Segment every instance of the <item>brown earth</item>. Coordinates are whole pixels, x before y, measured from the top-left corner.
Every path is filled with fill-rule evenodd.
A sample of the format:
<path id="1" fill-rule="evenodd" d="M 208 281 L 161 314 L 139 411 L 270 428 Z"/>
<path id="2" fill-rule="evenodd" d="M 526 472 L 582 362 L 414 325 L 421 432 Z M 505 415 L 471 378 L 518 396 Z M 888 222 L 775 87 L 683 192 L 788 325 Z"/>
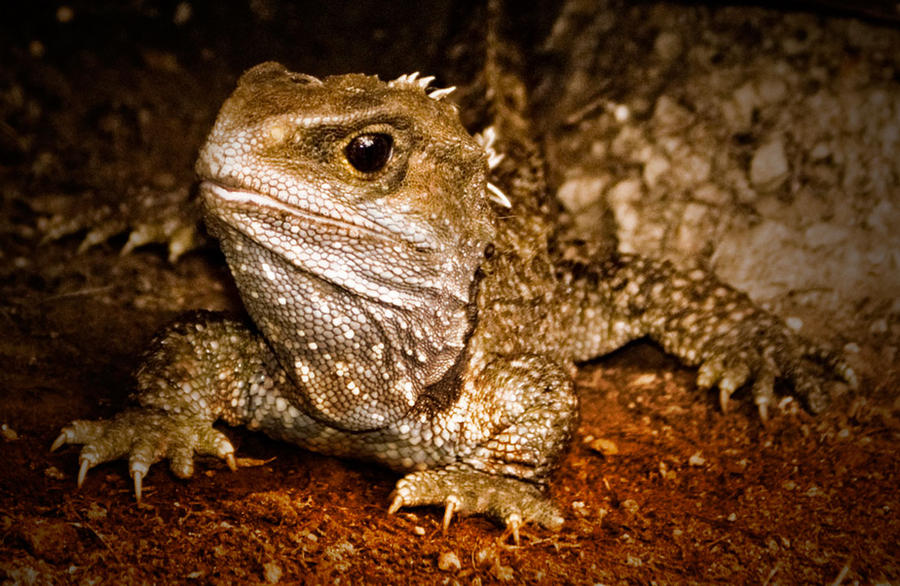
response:
<path id="1" fill-rule="evenodd" d="M 201 461 L 192 481 L 178 480 L 161 464 L 145 478 L 144 503 L 136 505 L 123 461 L 92 469 L 82 490 L 76 490 L 77 451 L 69 447 L 51 455 L 47 447 L 69 419 L 111 416 L 126 402 L 130 374 L 152 333 L 182 311 L 198 307 L 239 311 L 240 306 L 221 256 L 207 246 L 170 265 L 162 248 L 150 245 L 124 257 L 117 254 L 125 235 L 76 255 L 82 234 L 41 245 L 34 199 L 51 206 L 75 198 L 85 206 L 107 205 L 136 184 L 163 191 L 190 186 L 193 156 L 219 104 L 243 68 L 271 57 L 315 74 L 360 69 L 394 75 L 440 58 L 443 29 L 456 23 L 455 12 L 435 1 L 418 9 L 431 16 L 424 32 L 401 23 L 417 22 L 417 15 L 397 16 L 374 5 L 330 14 L 306 12 L 304 6 L 260 2 L 248 13 L 196 4 L 187 24 L 173 25 L 174 4 L 72 4 L 70 17 L 56 3 L 10 11 L 2 26 L 0 82 L 0 184 L 3 188 L 0 247 L 0 579 L 5 583 L 257 582 L 428 583 L 542 582 L 547 583 L 851 583 L 900 582 L 900 454 L 896 374 L 836 399 L 833 409 L 814 419 L 790 404 L 765 428 L 745 400 L 723 415 L 714 396 L 696 390 L 693 374 L 648 344 L 637 344 L 582 368 L 579 378 L 583 417 L 573 447 L 554 480 L 552 494 L 568 519 L 559 534 L 528 527 L 518 548 L 496 525 L 482 518 L 460 519 L 441 532 L 441 511 L 427 508 L 386 515 L 388 497 L 397 476 L 374 465 L 318 456 L 240 429 L 226 429 L 244 460 L 235 474 L 216 461 Z"/>

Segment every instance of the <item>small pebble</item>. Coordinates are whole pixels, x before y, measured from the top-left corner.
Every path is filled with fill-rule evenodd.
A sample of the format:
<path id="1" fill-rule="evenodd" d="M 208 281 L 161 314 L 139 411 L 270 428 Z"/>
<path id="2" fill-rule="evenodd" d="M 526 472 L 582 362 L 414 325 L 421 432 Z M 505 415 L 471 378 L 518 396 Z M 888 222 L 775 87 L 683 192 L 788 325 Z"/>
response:
<path id="1" fill-rule="evenodd" d="M 92 521 L 98 521 L 107 518 L 108 514 L 107 509 L 103 507 L 96 503 L 91 503 L 88 508 L 87 513 L 87 518 Z"/>
<path id="2" fill-rule="evenodd" d="M 755 187 L 764 191 L 773 191 L 782 186 L 789 176 L 789 167 L 782 140 L 776 139 L 762 145 L 754 154 L 750 166 L 750 181 Z"/>
<path id="3" fill-rule="evenodd" d="M 5 424 L 0 425 L 0 436 L 6 441 L 15 441 L 19 439 L 17 432 L 4 423 Z"/>
<path id="4" fill-rule="evenodd" d="M 574 501 L 572 504 L 572 508 L 575 515 L 581 518 L 585 518 L 589 516 L 590 512 L 586 505 L 583 501 Z"/>
<path id="5" fill-rule="evenodd" d="M 593 450 L 600 453 L 605 456 L 610 456 L 618 454 L 619 450 L 617 444 L 611 440 L 602 438 L 597 438 L 588 442 L 588 447 Z"/>
<path id="6" fill-rule="evenodd" d="M 57 8 L 56 15 L 57 21 L 61 23 L 67 23 L 73 20 L 75 14 L 73 9 L 69 6 L 64 5 Z"/>
<path id="7" fill-rule="evenodd" d="M 192 18 L 192 7 L 190 3 L 186 2 L 181 2 L 176 6 L 173 18 L 173 23 L 180 26 L 185 24 Z"/>
<path id="8" fill-rule="evenodd" d="M 676 32 L 666 31 L 659 34 L 655 40 L 654 45 L 654 51 L 665 61 L 672 61 L 678 57 L 682 51 L 682 42 L 681 38 Z"/>
<path id="9" fill-rule="evenodd" d="M 267 583 L 276 583 L 281 580 L 283 573 L 282 567 L 274 562 L 268 562 L 263 565 L 264 574 L 264 578 Z"/>
<path id="10" fill-rule="evenodd" d="M 871 334 L 883 334 L 888 331 L 888 327 L 887 320 L 883 318 L 879 318 L 872 322 L 869 330 Z"/>
<path id="11" fill-rule="evenodd" d="M 441 553 L 438 559 L 438 566 L 441 571 L 459 571 L 462 566 L 459 557 L 453 551 L 448 551 Z"/>
<path id="12" fill-rule="evenodd" d="M 45 477 L 55 480 L 64 480 L 68 477 L 63 472 L 54 466 L 50 466 L 44 470 Z"/>
<path id="13" fill-rule="evenodd" d="M 504 581 L 509 581 L 514 578 L 514 574 L 513 570 L 510 566 L 498 565 L 493 568 L 493 573 L 499 580 Z"/>
<path id="14" fill-rule="evenodd" d="M 785 321 L 788 327 L 792 330 L 796 332 L 801 330 L 803 326 L 804 322 L 800 318 L 794 317 L 788 317 Z"/>
<path id="15" fill-rule="evenodd" d="M 631 499 L 625 499 L 621 504 L 623 509 L 624 509 L 631 514 L 636 514 L 639 510 L 639 504 L 635 500 Z"/>

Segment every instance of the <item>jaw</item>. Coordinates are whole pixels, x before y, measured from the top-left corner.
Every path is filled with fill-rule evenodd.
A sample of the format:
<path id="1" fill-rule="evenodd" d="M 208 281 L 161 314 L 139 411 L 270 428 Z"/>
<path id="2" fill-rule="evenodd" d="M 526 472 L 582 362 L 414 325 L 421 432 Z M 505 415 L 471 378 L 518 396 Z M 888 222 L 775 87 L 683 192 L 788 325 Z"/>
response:
<path id="1" fill-rule="evenodd" d="M 252 227 L 254 222 L 253 217 L 268 216 L 275 218 L 297 218 L 292 224 L 315 223 L 332 226 L 334 230 L 358 233 L 369 238 L 380 239 L 390 243 L 394 236 L 376 224 L 357 214 L 352 214 L 352 221 L 345 220 L 340 216 L 347 215 L 346 211 L 342 214 L 340 209 L 336 209 L 330 214 L 316 212 L 287 204 L 270 195 L 237 187 L 231 187 L 213 180 L 206 179 L 200 185 L 200 193 L 208 215 L 219 215 L 227 222 L 226 216 L 232 216 L 231 224 L 238 228 L 244 227 L 244 232 L 253 232 Z"/>

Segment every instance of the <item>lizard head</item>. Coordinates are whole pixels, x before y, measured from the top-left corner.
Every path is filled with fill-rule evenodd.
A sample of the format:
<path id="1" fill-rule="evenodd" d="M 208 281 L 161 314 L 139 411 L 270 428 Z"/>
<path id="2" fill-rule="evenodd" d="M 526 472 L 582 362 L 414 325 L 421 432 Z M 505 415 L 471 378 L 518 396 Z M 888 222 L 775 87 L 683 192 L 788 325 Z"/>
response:
<path id="1" fill-rule="evenodd" d="M 447 90 L 426 91 L 430 79 L 409 75 L 390 82 L 359 74 L 317 78 L 290 72 L 277 63 L 263 63 L 246 72 L 221 110 L 196 164 L 207 224 L 221 243 L 248 311 L 292 377 L 311 412 L 321 419 L 346 429 L 372 429 L 409 411 L 426 389 L 443 377 L 461 354 L 471 323 L 466 309 L 472 302 L 475 274 L 492 231 L 487 178 L 489 152 L 461 126 L 455 106 L 443 100 Z"/>

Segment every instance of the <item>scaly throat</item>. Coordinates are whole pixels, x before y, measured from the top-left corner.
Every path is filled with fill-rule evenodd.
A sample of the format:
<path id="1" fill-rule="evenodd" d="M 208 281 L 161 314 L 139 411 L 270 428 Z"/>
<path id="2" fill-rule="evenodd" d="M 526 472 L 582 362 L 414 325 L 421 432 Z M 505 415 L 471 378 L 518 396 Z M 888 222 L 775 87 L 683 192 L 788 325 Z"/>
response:
<path id="1" fill-rule="evenodd" d="M 331 426 L 350 431 L 375 430 L 398 420 L 414 409 L 430 385 L 443 381 L 462 355 L 472 324 L 470 296 L 474 289 L 475 269 L 464 296 L 434 287 L 409 288 L 386 299 L 381 295 L 361 295 L 352 287 L 297 266 L 227 223 L 208 217 L 212 231 L 218 236 L 245 304 L 255 324 L 261 330 L 295 384 L 282 392 L 301 403 L 308 413 Z"/>

